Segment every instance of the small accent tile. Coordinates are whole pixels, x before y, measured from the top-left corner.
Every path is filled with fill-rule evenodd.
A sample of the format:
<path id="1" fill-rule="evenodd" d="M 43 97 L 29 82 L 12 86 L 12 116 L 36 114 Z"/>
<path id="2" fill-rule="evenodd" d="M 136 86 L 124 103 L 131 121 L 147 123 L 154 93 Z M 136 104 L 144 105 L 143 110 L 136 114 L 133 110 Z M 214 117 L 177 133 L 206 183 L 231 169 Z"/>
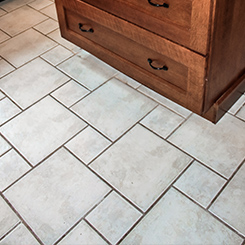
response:
<path id="1" fill-rule="evenodd" d="M 229 113 L 232 113 L 230 114 L 234 115 L 238 112 L 245 102 L 245 95 L 242 95 L 236 103 L 230 108 Z"/>
<path id="2" fill-rule="evenodd" d="M 0 78 L 9 73 L 10 73 L 10 72 L 15 70 L 15 68 L 7 62 L 5 60 L 1 59 L 0 62 Z"/>
<path id="3" fill-rule="evenodd" d="M 64 239 L 60 242 L 57 244 L 62 245 L 73 245 L 77 244 L 82 245 L 107 245 L 107 243 L 90 227 L 83 219 Z"/>
<path id="4" fill-rule="evenodd" d="M 22 108 L 24 109 L 28 107 L 60 86 L 69 80 L 69 78 L 61 72 L 41 59 L 42 58 L 37 58 L 18 69 L 5 77 L 0 81 L 0 88 L 11 98 Z"/>
<path id="5" fill-rule="evenodd" d="M 161 106 L 158 106 L 157 108 L 144 118 L 141 122 L 141 124 L 142 124 L 150 129 L 162 137 L 165 138 L 171 134 L 184 120 L 185 119 L 176 114 L 168 109 Z"/>
<path id="6" fill-rule="evenodd" d="M 206 208 L 211 202 L 218 192 L 226 182 L 226 180 L 222 178 L 213 172 L 202 165 L 195 161 L 187 170 L 177 181 L 174 185 L 180 190 L 190 197 L 196 201 L 201 205 Z"/>
<path id="7" fill-rule="evenodd" d="M 34 29 L 35 29 L 44 34 L 45 35 L 57 29 L 58 27 L 58 22 L 51 19 L 48 19 L 43 22 L 35 26 Z"/>
<path id="8" fill-rule="evenodd" d="M 31 169 L 29 165 L 27 163 L 16 151 L 12 150 L 10 150 L 1 157 L 0 158 L 0 190 L 2 191 L 6 188 L 21 176 Z"/>
<path id="9" fill-rule="evenodd" d="M 178 176 L 190 162 L 192 159 L 188 156 L 154 134 L 140 125 L 137 125 L 125 135 L 92 163 L 90 167 L 130 200 L 140 207 L 145 212 L 163 192 Z"/>
<path id="10" fill-rule="evenodd" d="M 86 164 L 90 163 L 93 159 L 97 156 L 110 145 L 110 141 L 105 138 L 100 134 L 90 127 L 88 127 L 85 129 L 71 140 L 65 146 L 71 151 L 80 159 Z"/>
<path id="11" fill-rule="evenodd" d="M 3 57 L 13 65 L 16 67 L 18 67 L 33 59 L 52 48 L 57 45 L 57 44 L 48 38 L 44 36 L 38 32 L 32 29 L 30 29 L 26 31 L 4 42 L 4 43 L 0 44 L 0 52 L 2 56 Z"/>
<path id="12" fill-rule="evenodd" d="M 5 99 L 0 100 L 0 125 L 4 123 L 8 120 L 15 116 L 16 115 L 22 111 L 11 101 L 7 98 L 3 98 Z"/>
<path id="13" fill-rule="evenodd" d="M 223 191 L 218 198 L 213 204 L 210 209 L 210 211 L 230 225 L 237 230 L 237 231 L 245 236 L 245 214 L 244 210 L 245 206 L 245 165 L 244 163 L 237 173 Z"/>
<path id="14" fill-rule="evenodd" d="M 86 218 L 92 225 L 94 227 L 112 244 L 116 244 L 130 228 L 140 217 L 141 213 L 133 207 L 120 196 L 114 192 L 113 192 L 103 200 L 103 202 L 98 205 Z"/>
<path id="15" fill-rule="evenodd" d="M 148 214 L 144 218 L 124 240 L 121 244 L 123 245 L 134 244 L 160 244 L 163 240 L 165 244 L 240 244 L 242 243 L 242 238 L 228 228 L 204 210 L 185 197 L 176 190 L 170 189 L 166 194 Z"/>
<path id="16" fill-rule="evenodd" d="M 103 199 L 106 194 L 110 191 L 109 187 L 97 177 L 80 162 L 65 150 L 61 149 L 51 156 L 44 162 L 6 191 L 4 194 L 44 244 L 52 244 L 77 222 L 86 212 Z"/>
<path id="17" fill-rule="evenodd" d="M 38 163 L 67 141 L 71 137 L 83 129 L 86 125 L 84 122 L 53 99 L 49 97 L 46 97 L 7 123 L 0 128 L 1 132 L 18 150 L 31 164 L 35 165 Z"/>
<path id="18" fill-rule="evenodd" d="M 31 2 L 28 4 L 28 5 L 37 10 L 39 10 L 43 9 L 43 8 L 48 6 L 52 4 L 53 2 L 49 0 L 36 0 Z"/>
<path id="19" fill-rule="evenodd" d="M 136 89 L 141 85 L 140 83 L 126 75 L 120 72 L 119 71 L 119 75 L 118 73 L 115 77 L 123 82 Z"/>
<path id="20" fill-rule="evenodd" d="M 44 14 L 57 21 L 58 20 L 57 18 L 57 14 L 55 5 L 54 3 L 52 4 L 47 7 L 43 8 L 40 12 L 42 12 Z"/>
<path id="21" fill-rule="evenodd" d="M 0 238 L 12 228 L 19 222 L 19 220 L 17 216 L 11 209 L 4 200 L 0 195 L 0 197 L 0 233 Z"/>
<path id="22" fill-rule="evenodd" d="M 241 108 L 236 115 L 237 117 L 245 121 L 245 103 Z"/>
<path id="23" fill-rule="evenodd" d="M 2 16 L 6 14 L 7 14 L 7 12 L 0 8 L 0 16 Z M 0 6 L 1 8 L 1 4 Z"/>
<path id="24" fill-rule="evenodd" d="M 245 146 L 245 137 L 237 137 L 245 134 L 245 126 L 242 121 L 227 113 L 216 125 L 194 114 L 187 120 L 187 121 L 170 136 L 169 141 L 176 145 L 184 151 L 190 154 L 198 160 L 215 170 L 225 177 L 229 178 L 244 158 Z"/>
<path id="25" fill-rule="evenodd" d="M 2 240 L 0 242 L 1 245 L 25 245 L 29 244 L 34 245 L 39 245 L 39 243 L 23 224 L 20 224 L 9 234 Z"/>
<path id="26" fill-rule="evenodd" d="M 59 45 L 54 48 L 41 56 L 43 58 L 53 65 L 55 66 L 63 61 L 68 58 L 72 56 L 74 54 L 71 51 Z"/>
<path id="27" fill-rule="evenodd" d="M 10 149 L 11 149 L 11 147 L 4 139 L 0 134 L 0 155 L 4 154 L 6 152 Z"/>
<path id="28" fill-rule="evenodd" d="M 7 35 L 7 34 L 0 30 L 0 43 L 1 43 L 9 39 L 11 37 Z M 1 18 L 0 21 L 1 23 Z"/>
<path id="29" fill-rule="evenodd" d="M 116 79 L 113 79 L 108 82 L 79 102 L 72 107 L 71 106 L 72 110 L 87 121 L 111 140 L 115 140 L 119 137 L 124 133 L 151 110 L 156 106 L 155 102 L 135 91 L 135 90 L 121 82 Z"/>
<path id="30" fill-rule="evenodd" d="M 0 100 L 1 100 L 6 97 L 5 94 L 3 94 L 0 90 Z"/>
<path id="31" fill-rule="evenodd" d="M 0 22 L 0 29 L 1 29 L 11 36 L 14 36 L 22 32 L 43 21 L 48 18 L 46 16 L 31 8 L 27 6 L 24 6 L 16 10 L 1 17 Z"/>
<path id="32" fill-rule="evenodd" d="M 79 54 L 69 59 L 58 66 L 61 70 L 84 86 L 91 90 L 95 89 L 102 84 L 112 77 L 116 72 L 113 68 L 98 59 L 91 55 L 89 55 L 86 53 L 83 57 L 83 53 L 79 53 Z"/>

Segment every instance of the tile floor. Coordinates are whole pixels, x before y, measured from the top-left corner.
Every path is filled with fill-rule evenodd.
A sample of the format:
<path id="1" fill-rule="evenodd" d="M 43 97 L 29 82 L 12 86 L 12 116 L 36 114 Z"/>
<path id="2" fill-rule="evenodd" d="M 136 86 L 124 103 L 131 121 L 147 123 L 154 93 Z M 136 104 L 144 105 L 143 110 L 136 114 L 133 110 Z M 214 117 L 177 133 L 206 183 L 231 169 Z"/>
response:
<path id="1" fill-rule="evenodd" d="M 30 245 L 35 244 L 124 244 L 128 245 L 175 244 L 245 244 L 245 95 L 243 95 L 218 124 L 214 125 L 143 86 L 104 63 L 88 53 L 60 37 L 54 3 L 52 0 L 6 0 L 0 3 L 0 244 Z"/>

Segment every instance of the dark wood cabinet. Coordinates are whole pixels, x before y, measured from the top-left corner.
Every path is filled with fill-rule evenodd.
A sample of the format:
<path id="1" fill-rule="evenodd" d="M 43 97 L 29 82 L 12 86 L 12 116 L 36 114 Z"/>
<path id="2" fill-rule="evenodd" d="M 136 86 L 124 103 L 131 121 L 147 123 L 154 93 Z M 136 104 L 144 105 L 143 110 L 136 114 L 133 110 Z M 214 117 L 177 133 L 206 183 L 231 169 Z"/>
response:
<path id="1" fill-rule="evenodd" d="M 56 0 L 57 11 L 62 36 L 106 62 L 134 79 L 185 107 L 215 123 L 219 120 L 230 107 L 242 94 L 245 88 L 245 0 L 232 1 L 228 0 L 92 0 Z"/>

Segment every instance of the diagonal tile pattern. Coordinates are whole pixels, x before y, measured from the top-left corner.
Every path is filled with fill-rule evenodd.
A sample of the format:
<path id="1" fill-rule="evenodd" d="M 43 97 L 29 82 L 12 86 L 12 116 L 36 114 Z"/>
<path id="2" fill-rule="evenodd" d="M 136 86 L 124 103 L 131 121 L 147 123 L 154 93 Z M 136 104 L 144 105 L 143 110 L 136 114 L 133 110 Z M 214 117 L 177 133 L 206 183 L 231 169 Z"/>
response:
<path id="1" fill-rule="evenodd" d="M 245 117 L 244 94 L 220 122 L 214 125 L 132 79 L 106 64 L 84 50 L 61 37 L 58 25 L 54 0 L 5 0 L 0 2 L 0 245 L 54 244 L 73 245 L 77 244 L 92 245 L 151 245 L 180 244 L 201 245 L 214 244 L 245 245 L 244 207 L 245 203 L 244 183 L 245 169 Z"/>

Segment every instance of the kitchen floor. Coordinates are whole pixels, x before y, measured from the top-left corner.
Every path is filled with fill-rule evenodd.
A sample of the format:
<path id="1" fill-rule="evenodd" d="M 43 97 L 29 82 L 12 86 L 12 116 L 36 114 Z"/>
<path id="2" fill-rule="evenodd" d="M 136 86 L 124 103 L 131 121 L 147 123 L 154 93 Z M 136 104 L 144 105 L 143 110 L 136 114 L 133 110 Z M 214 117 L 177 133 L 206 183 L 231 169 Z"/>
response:
<path id="1" fill-rule="evenodd" d="M 6 0 L 0 3 L 0 244 L 32 245 L 37 244 L 124 244 L 128 245 L 175 244 L 245 244 L 245 95 L 243 95 L 224 117 L 215 125 L 183 108 L 126 76 L 76 46 L 60 37 L 54 3 L 50 0 Z"/>

